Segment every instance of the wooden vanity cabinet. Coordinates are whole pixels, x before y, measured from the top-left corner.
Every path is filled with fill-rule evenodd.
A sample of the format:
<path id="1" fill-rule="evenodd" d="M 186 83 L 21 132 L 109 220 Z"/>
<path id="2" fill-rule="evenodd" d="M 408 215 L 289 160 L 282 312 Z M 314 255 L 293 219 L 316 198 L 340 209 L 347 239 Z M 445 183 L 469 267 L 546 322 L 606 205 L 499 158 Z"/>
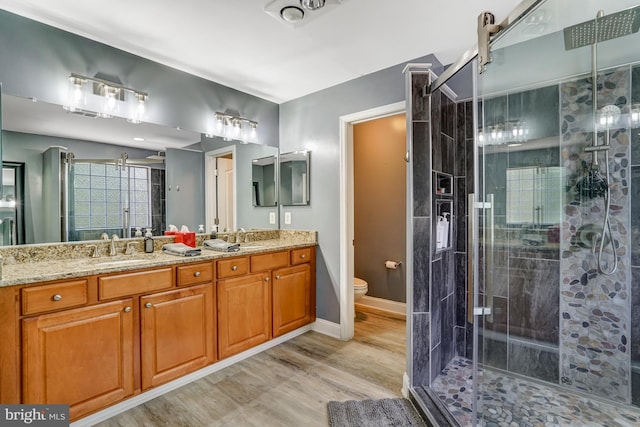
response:
<path id="1" fill-rule="evenodd" d="M 206 284 L 140 297 L 141 337 L 141 357 L 142 389 L 145 390 L 177 378 L 208 365 L 216 360 L 215 343 L 215 312 L 213 284 Z"/>
<path id="2" fill-rule="evenodd" d="M 311 290 L 311 268 L 309 264 L 302 264 L 294 266 L 278 269 L 273 272 L 272 292 L 273 298 L 273 337 L 279 336 L 303 326 L 313 321 L 315 317 L 312 312 L 311 301 L 312 301 Z"/>
<path id="3" fill-rule="evenodd" d="M 288 250 L 166 266 L 4 288 L 0 288 L 0 361 L 0 402 L 40 404 L 69 403 L 71 421 L 107 407 L 134 395 L 202 368 L 218 360 L 237 354 L 312 322 L 315 318 L 315 247 L 305 247 Z"/>
<path id="4" fill-rule="evenodd" d="M 218 354 L 220 359 L 236 354 L 267 341 L 271 336 L 271 327 L 270 278 L 268 274 L 257 273 L 217 281 L 218 333 Z"/>
<path id="5" fill-rule="evenodd" d="M 315 251 L 313 246 L 289 251 L 281 251 L 249 256 L 234 258 L 218 262 L 217 302 L 218 306 L 218 352 L 221 359 L 243 351 L 303 326 L 315 320 Z M 240 270 L 244 271 L 245 275 L 238 275 Z"/>
<path id="6" fill-rule="evenodd" d="M 103 408 L 132 395 L 134 391 L 134 327 L 132 299 L 125 299 L 106 303 L 56 312 L 22 320 L 22 375 L 23 403 L 42 404 L 70 403 L 70 418 L 74 419 Z"/>

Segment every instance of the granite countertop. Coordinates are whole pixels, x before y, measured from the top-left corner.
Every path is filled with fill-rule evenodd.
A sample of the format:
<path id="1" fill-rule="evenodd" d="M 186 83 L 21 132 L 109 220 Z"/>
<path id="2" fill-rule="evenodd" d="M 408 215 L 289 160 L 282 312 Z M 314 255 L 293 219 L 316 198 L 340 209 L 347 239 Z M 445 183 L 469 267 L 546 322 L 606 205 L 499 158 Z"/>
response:
<path id="1" fill-rule="evenodd" d="M 142 238 L 136 241 L 136 254 L 124 255 L 122 250 L 118 251 L 119 255 L 113 256 L 103 255 L 97 258 L 89 257 L 88 246 L 97 242 L 86 242 L 72 244 L 28 245 L 38 249 L 32 249 L 30 257 L 26 259 L 20 258 L 21 253 L 15 252 L 8 256 L 6 252 L 2 254 L 4 259 L 0 287 L 7 287 L 54 280 L 67 279 L 90 275 L 103 274 L 172 265 L 207 261 L 225 258 L 243 256 L 317 245 L 316 232 L 291 232 L 278 235 L 267 235 L 268 239 L 242 243 L 238 252 L 222 252 L 201 248 L 204 237 L 199 239 L 197 248 L 202 249 L 201 255 L 186 257 L 173 255 L 162 252 L 160 245 L 173 242 L 173 238 L 162 238 L 156 240 L 156 250 L 152 253 L 143 253 L 142 248 Z M 124 239 L 119 241 L 119 246 L 123 248 L 126 243 L 135 239 Z M 105 246 L 110 242 L 99 242 Z M 27 251 L 31 248 L 19 248 Z M 65 248 L 70 252 L 65 255 Z"/>

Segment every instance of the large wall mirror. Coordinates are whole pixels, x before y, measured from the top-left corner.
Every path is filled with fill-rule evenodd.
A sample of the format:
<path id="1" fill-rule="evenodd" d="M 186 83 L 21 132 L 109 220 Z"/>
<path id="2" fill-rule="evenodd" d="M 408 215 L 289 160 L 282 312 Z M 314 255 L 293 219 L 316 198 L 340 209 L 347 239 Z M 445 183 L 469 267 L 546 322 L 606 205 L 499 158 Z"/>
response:
<path id="1" fill-rule="evenodd" d="M 146 123 L 134 124 L 117 117 L 106 119 L 69 113 L 60 106 L 4 94 L 1 104 L 3 159 L 6 165 L 18 162 L 23 163 L 24 185 L 22 194 L 13 192 L 11 202 L 22 208 L 22 213 L 13 222 L 15 232 L 7 231 L 7 238 L 0 241 L 0 245 L 41 243 L 98 239 L 103 232 L 126 237 L 125 222 L 129 233 L 133 237 L 137 228 L 153 228 L 153 235 L 162 234 L 172 219 L 167 217 L 168 186 L 166 171 L 172 165 L 166 164 L 165 149 L 202 150 L 206 144 L 201 142 L 208 139 L 198 132 Z M 238 144 L 237 166 L 233 172 L 239 191 L 231 202 L 238 205 L 238 224 L 246 228 L 277 228 L 278 222 L 270 224 L 268 214 L 262 213 L 266 220 L 258 220 L 247 211 L 252 208 L 249 187 L 253 181 L 251 160 L 259 156 L 277 155 L 278 148 L 256 144 Z M 202 220 L 188 225 L 194 232 L 204 218 L 203 212 Z M 223 141 L 226 146 L 237 145 L 231 141 Z M 72 153 L 74 159 L 70 162 L 68 153 Z M 124 155 L 127 159 L 123 168 L 122 161 Z"/>
<path id="2" fill-rule="evenodd" d="M 279 161 L 280 191 L 279 196 L 281 205 L 285 206 L 300 205 L 308 205 L 310 202 L 309 186 L 310 172 L 310 152 L 306 151 L 297 151 L 299 152 L 282 153 L 279 157 Z"/>

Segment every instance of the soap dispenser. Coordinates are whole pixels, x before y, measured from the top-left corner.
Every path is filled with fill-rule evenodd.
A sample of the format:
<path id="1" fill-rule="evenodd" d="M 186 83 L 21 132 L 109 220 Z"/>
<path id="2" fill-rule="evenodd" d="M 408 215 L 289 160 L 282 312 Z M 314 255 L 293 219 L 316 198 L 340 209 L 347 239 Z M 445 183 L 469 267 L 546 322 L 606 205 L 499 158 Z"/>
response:
<path id="1" fill-rule="evenodd" d="M 144 248 L 146 253 L 153 253 L 154 251 L 154 241 L 152 237 L 152 229 L 148 228 L 147 228 L 145 233 L 144 244 Z"/>
<path id="2" fill-rule="evenodd" d="M 444 212 L 441 220 L 438 225 L 441 227 L 441 240 L 442 248 L 447 248 L 449 245 L 449 221 L 448 216 L 451 215 L 447 212 Z"/>

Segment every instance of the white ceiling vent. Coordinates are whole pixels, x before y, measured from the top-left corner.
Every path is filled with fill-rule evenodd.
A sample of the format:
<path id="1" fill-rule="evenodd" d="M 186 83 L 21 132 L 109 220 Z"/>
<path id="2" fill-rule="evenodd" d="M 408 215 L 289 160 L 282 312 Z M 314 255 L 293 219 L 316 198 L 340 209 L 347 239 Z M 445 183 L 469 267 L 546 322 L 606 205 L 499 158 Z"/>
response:
<path id="1" fill-rule="evenodd" d="M 317 19 L 333 10 L 347 0 L 306 1 L 294 0 L 273 0 L 266 4 L 264 8 L 265 12 L 283 24 L 291 28 L 297 28 L 302 26 L 313 20 Z"/>

